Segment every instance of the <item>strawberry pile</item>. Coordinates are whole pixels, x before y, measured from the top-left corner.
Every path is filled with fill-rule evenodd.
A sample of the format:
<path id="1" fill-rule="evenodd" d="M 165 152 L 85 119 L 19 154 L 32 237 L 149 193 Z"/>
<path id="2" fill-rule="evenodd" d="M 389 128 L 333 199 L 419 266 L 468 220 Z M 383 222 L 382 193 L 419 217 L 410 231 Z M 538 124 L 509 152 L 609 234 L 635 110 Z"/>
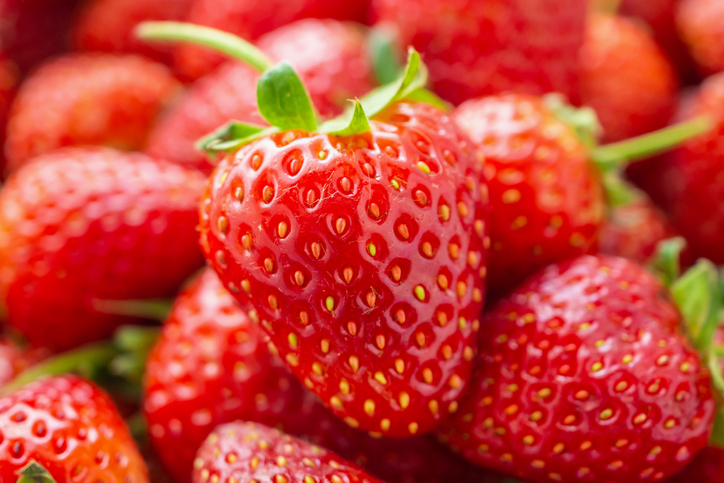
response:
<path id="1" fill-rule="evenodd" d="M 0 0 L 0 483 L 382 483 L 719 482 L 724 475 L 724 262 L 724 0 L 348 0 Z"/>

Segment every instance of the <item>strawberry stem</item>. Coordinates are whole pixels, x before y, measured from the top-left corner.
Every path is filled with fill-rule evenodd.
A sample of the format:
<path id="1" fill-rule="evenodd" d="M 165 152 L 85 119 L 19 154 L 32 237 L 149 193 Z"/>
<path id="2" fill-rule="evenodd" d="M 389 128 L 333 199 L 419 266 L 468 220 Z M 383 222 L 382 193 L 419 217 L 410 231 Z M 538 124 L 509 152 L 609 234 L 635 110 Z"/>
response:
<path id="1" fill-rule="evenodd" d="M 604 172 L 620 169 L 625 163 L 647 158 L 674 148 L 691 139 L 707 132 L 712 129 L 712 121 L 707 117 L 698 117 L 646 134 L 623 141 L 602 146 L 592 149 L 592 155 L 594 160 Z"/>
<path id="2" fill-rule="evenodd" d="M 161 321 L 165 320 L 171 308 L 172 300 L 166 299 L 130 300 L 103 300 L 97 299 L 93 301 L 93 305 L 96 311 L 107 314 L 127 316 Z"/>
<path id="3" fill-rule="evenodd" d="M 138 25 L 135 32 L 136 36 L 145 40 L 179 42 L 190 43 L 208 47 L 229 57 L 240 61 L 252 67 L 262 73 L 272 67 L 273 63 L 263 52 L 253 45 L 235 35 L 212 28 L 181 22 L 160 21 L 156 22 L 143 22 Z"/>

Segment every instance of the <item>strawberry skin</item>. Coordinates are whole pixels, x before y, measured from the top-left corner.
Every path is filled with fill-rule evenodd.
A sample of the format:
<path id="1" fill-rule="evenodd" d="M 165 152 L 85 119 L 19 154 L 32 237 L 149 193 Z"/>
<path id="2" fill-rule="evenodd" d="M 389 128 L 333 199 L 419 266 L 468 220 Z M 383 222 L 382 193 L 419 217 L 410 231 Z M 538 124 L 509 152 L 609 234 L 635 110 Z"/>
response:
<path id="1" fill-rule="evenodd" d="M 604 215 L 604 196 L 596 168 L 589 162 L 585 147 L 570 126 L 555 117 L 539 98 L 524 95 L 506 94 L 469 101 L 457 108 L 454 117 L 462 131 L 469 135 L 485 159 L 491 206 L 489 229 L 492 244 L 489 265 L 488 290 L 498 294 L 512 288 L 528 275 L 551 263 L 593 251 Z"/>
<path id="2" fill-rule="evenodd" d="M 0 289 L 7 311 L 7 323 L 21 332 L 32 344 L 56 350 L 65 350 L 86 342 L 107 337 L 128 318 L 95 312 L 94 299 L 121 300 L 170 296 L 202 263 L 195 232 L 197 220 L 195 215 L 205 178 L 202 174 L 165 162 L 157 162 L 140 154 L 127 154 L 104 148 L 68 148 L 38 158 L 12 175 L 0 191 Z"/>
<path id="3" fill-rule="evenodd" d="M 349 0 L 342 2 L 335 0 L 195 0 L 187 18 L 188 22 L 203 25 L 230 32 L 249 41 L 255 41 L 264 34 L 295 21 L 307 18 L 330 18 L 338 20 L 350 20 L 363 22 L 366 18 L 368 0 Z M 189 79 L 196 79 L 210 72 L 225 59 L 218 54 L 200 47 L 189 45 L 183 45 L 178 48 L 176 56 L 176 68 Z"/>
<path id="4" fill-rule="evenodd" d="M 350 425 L 396 437 L 428 432 L 454 410 L 465 386 L 475 348 L 474 337 L 483 300 L 487 242 L 486 233 L 487 186 L 478 183 L 479 167 L 468 139 L 459 134 L 451 119 L 433 107 L 420 104 L 400 103 L 378 115 L 369 134 L 342 138 L 298 131 L 283 132 L 256 141 L 223 160 L 213 176 L 201 206 L 201 246 L 226 287 L 243 303 L 251 300 L 265 330 L 296 376 Z"/>
<path id="5" fill-rule="evenodd" d="M 568 481 L 610 482 L 615 481 L 662 480 L 684 467 L 707 442 L 715 411 L 708 372 L 679 329 L 680 316 L 658 280 L 635 263 L 615 256 L 585 256 L 546 268 L 501 301 L 483 319 L 480 334 L 481 349 L 472 387 L 455 416 L 441 432 L 452 446 L 473 462 L 533 482 Z"/>
<path id="6" fill-rule="evenodd" d="M 595 14 L 589 18 L 585 43 L 581 52 L 581 103 L 594 109 L 604 130 L 604 140 L 614 142 L 643 134 L 664 127 L 675 111 L 679 81 L 674 68 L 645 26 L 636 21 L 619 16 Z"/>
<path id="7" fill-rule="evenodd" d="M 154 20 L 183 20 L 194 0 L 155 0 L 150 2 L 142 0 L 94 0 L 85 4 L 75 20 L 72 31 L 73 43 L 76 49 L 82 51 L 97 51 L 119 53 L 133 53 L 142 54 L 168 64 L 172 62 L 173 47 L 167 46 L 151 45 L 136 38 L 133 31 L 140 22 Z"/>
<path id="8" fill-rule="evenodd" d="M 4 51 L 0 50 L 0 146 L 4 146 L 7 118 L 16 89 L 20 79 L 20 73 L 16 64 L 8 57 Z M 4 154 L 0 149 L 0 174 L 4 166 Z"/>
<path id="9" fill-rule="evenodd" d="M 681 0 L 676 7 L 676 24 L 683 40 L 687 46 L 701 73 L 705 75 L 709 75 L 724 71 L 724 31 L 721 20 L 724 16 L 724 3 L 717 0 Z"/>
<path id="10" fill-rule="evenodd" d="M 194 462 L 193 483 L 205 483 L 211 479 L 221 481 L 256 481 L 262 483 L 336 483 L 342 482 L 357 483 L 382 483 L 353 464 L 322 448 L 284 434 L 274 429 L 255 423 L 236 422 L 219 426 L 206 440 L 200 449 Z"/>
<path id="11" fill-rule="evenodd" d="M 656 252 L 658 243 L 678 235 L 665 214 L 647 197 L 644 196 L 626 205 L 610 207 L 607 218 L 601 228 L 599 244 L 600 253 L 618 256 L 632 260 L 642 264 L 649 262 Z"/>
<path id="12" fill-rule="evenodd" d="M 30 366 L 40 361 L 45 355 L 44 351 L 40 350 L 23 348 L 10 338 L 0 335 L 0 389 L 17 375 Z"/>
<path id="13" fill-rule="evenodd" d="M 178 92 L 180 85 L 164 66 L 140 57 L 103 54 L 73 54 L 45 64 L 23 83 L 13 104 L 8 124 L 5 150 L 9 170 L 14 170 L 32 158 L 60 147 L 78 145 L 103 145 L 131 150 L 138 149 L 142 146 L 154 119 L 165 103 Z"/>
<path id="14" fill-rule="evenodd" d="M 373 13 L 378 22 L 398 32 L 400 46 L 412 45 L 423 54 L 429 67 L 434 91 L 447 100 L 456 104 L 475 97 L 509 91 L 537 94 L 559 92 L 576 101 L 578 94 L 578 52 L 583 44 L 587 2 L 563 0 L 485 0 L 373 0 Z"/>
<path id="15" fill-rule="evenodd" d="M 94 481 L 140 483 L 148 482 L 147 470 L 126 425 L 108 396 L 89 382 L 74 376 L 63 376 L 37 381 L 0 400 L 0 481 L 13 482 L 17 479 L 16 472 L 33 460 L 44 466 L 57 482 L 78 481 Z"/>
<path id="16" fill-rule="evenodd" d="M 178 298 L 147 364 L 144 410 L 153 446 L 163 465 L 178 483 L 190 481 L 194 454 L 205 438 L 217 425 L 239 419 L 267 424 L 336 452 L 389 483 L 442 483 L 452 478 L 459 482 L 496 481 L 495 476 L 450 454 L 430 437 L 407 438 L 403 446 L 395 439 L 375 438 L 360 430 L 351 428 L 335 416 L 283 367 L 283 363 L 266 346 L 268 338 L 235 303 L 214 272 L 209 269 L 201 274 Z"/>
<path id="17" fill-rule="evenodd" d="M 701 451 L 684 470 L 668 481 L 671 483 L 689 483 L 693 482 L 702 483 L 717 483 L 724 479 L 724 450 L 718 447 L 710 446 Z"/>

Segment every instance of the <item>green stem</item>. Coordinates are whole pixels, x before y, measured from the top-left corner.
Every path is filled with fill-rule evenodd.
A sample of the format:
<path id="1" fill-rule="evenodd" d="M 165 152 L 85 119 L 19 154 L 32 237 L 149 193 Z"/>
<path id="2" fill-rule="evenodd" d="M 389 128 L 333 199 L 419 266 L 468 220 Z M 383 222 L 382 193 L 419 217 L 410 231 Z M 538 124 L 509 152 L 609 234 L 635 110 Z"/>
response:
<path id="1" fill-rule="evenodd" d="M 108 314 L 135 317 L 161 321 L 165 320 L 169 313 L 172 305 L 172 300 L 166 299 L 130 300 L 101 300 L 97 299 L 93 301 L 94 308 L 99 312 Z"/>
<path id="2" fill-rule="evenodd" d="M 693 138 L 709 131 L 712 127 L 712 121 L 707 117 L 698 117 L 647 134 L 623 141 L 598 147 L 593 150 L 593 157 L 604 172 L 618 169 L 625 163 L 646 158 L 671 149 Z"/>
<path id="3" fill-rule="evenodd" d="M 232 34 L 211 28 L 182 22 L 142 22 L 136 29 L 135 33 L 140 38 L 146 40 L 181 42 L 191 43 L 208 47 L 235 59 L 242 61 L 262 73 L 272 67 L 273 63 L 264 53 L 250 43 Z"/>
<path id="4" fill-rule="evenodd" d="M 714 346 L 713 349 L 714 350 L 714 354 L 718 357 L 724 357 L 724 346 Z"/>
<path id="5" fill-rule="evenodd" d="M 111 342 L 91 344 L 74 350 L 57 355 L 35 365 L 23 372 L 1 389 L 0 394 L 10 394 L 41 377 L 51 375 L 59 375 L 71 372 L 80 372 L 84 374 L 92 374 L 97 368 L 104 367 L 117 355 L 117 350 Z"/>

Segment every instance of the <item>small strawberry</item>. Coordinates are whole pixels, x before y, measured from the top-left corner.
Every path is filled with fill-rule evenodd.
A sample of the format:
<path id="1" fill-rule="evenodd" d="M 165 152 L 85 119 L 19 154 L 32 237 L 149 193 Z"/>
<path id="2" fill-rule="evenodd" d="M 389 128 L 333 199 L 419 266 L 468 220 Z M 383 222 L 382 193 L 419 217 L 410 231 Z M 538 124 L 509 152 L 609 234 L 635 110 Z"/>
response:
<path id="1" fill-rule="evenodd" d="M 581 53 L 581 103 L 594 109 L 604 130 L 604 138 L 609 141 L 619 141 L 664 127 L 673 114 L 677 100 L 678 78 L 672 65 L 645 27 L 638 22 L 620 16 L 593 14 L 588 21 L 586 40 Z"/>
<path id="2" fill-rule="evenodd" d="M 528 275 L 551 263 L 594 251 L 599 230 L 604 218 L 605 206 L 604 194 L 597 168 L 590 161 L 586 147 L 573 128 L 558 117 L 540 98 L 515 94 L 506 94 L 467 101 L 455 111 L 454 117 L 461 129 L 471 138 L 485 158 L 491 205 L 490 220 L 488 226 L 492 244 L 489 265 L 488 289 L 501 293 L 514 286 Z"/>
<path id="3" fill-rule="evenodd" d="M 689 483 L 693 482 L 702 483 L 716 483 L 721 482 L 724 477 L 724 449 L 714 446 L 709 446 L 701 451 L 688 465 L 688 466 L 674 477 L 668 481 L 671 483 Z"/>
<path id="4" fill-rule="evenodd" d="M 11 104 L 14 97 L 17 86 L 19 82 L 20 74 L 17 66 L 14 61 L 10 60 L 4 52 L 0 49 L 0 147 L 4 146 L 7 118 Z M 0 173 L 4 165 L 4 156 L 0 148 Z"/>
<path id="5" fill-rule="evenodd" d="M 144 142 L 152 122 L 162 107 L 179 89 L 180 85 L 163 65 L 138 57 L 103 54 L 73 54 L 50 62 L 41 67 L 23 83 L 13 104 L 8 124 L 5 150 L 9 170 L 14 170 L 34 157 L 60 147 L 76 145 L 104 145 L 132 150 L 140 148 Z"/>
<path id="6" fill-rule="evenodd" d="M 130 299 L 169 296 L 202 262 L 196 239 L 196 211 L 204 180 L 203 174 L 164 162 L 157 162 L 141 154 L 127 154 L 104 148 L 68 148 L 38 158 L 14 173 L 0 191 L 0 291 L 7 310 L 7 322 L 21 332 L 32 344 L 60 350 L 109 336 L 127 318 L 97 312 L 93 306 L 97 299 Z"/>
<path id="7" fill-rule="evenodd" d="M 700 71 L 704 76 L 724 71 L 724 31 L 721 20 L 724 15 L 724 2 L 717 0 L 681 0 L 676 9 L 676 23 L 682 39 L 686 44 Z"/>
<path id="8" fill-rule="evenodd" d="M 585 256 L 546 268 L 501 301 L 483 318 L 480 335 L 480 356 L 471 389 L 455 415 L 441 432 L 451 445 L 473 462 L 534 482 L 585 480 L 590 482 L 662 480 L 683 468 L 706 445 L 716 409 L 706 368 L 679 328 L 682 318 L 658 279 L 630 260 L 606 256 Z M 711 322 L 717 324 L 718 307 L 706 308 L 706 323 L 697 336 L 697 344 L 711 335 Z M 709 281 L 717 276 L 714 265 L 702 264 L 691 275 Z"/>
<path id="9" fill-rule="evenodd" d="M 156 0 L 152 1 L 136 0 L 92 0 L 84 5 L 79 13 L 72 29 L 73 43 L 78 51 L 97 51 L 117 53 L 136 53 L 145 55 L 168 64 L 172 62 L 173 53 L 171 48 L 159 46 L 149 46 L 135 38 L 133 31 L 138 23 L 149 20 L 183 20 L 194 0 Z"/>
<path id="10" fill-rule="evenodd" d="M 148 479 L 146 467 L 125 423 L 118 413 L 109 397 L 89 382 L 74 376 L 61 376 L 38 381 L 0 399 L 0 477 L 0 481 L 13 482 L 17 480 L 18 472 L 34 461 L 46 469 L 57 482 L 76 481 L 146 483 Z"/>
<path id="11" fill-rule="evenodd" d="M 607 216 L 601 228 L 599 246 L 600 253 L 614 255 L 632 260 L 642 264 L 647 263 L 655 254 L 659 242 L 676 236 L 677 232 L 671 225 L 665 214 L 644 195 L 630 203 L 611 207 Z"/>
<path id="12" fill-rule="evenodd" d="M 306 18 L 330 18 L 340 20 L 351 20 L 363 22 L 366 18 L 368 0 L 349 0 L 342 2 L 334 0 L 195 0 L 187 18 L 188 22 L 211 27 L 232 33 L 253 42 L 265 34 L 294 21 Z M 196 79 L 210 72 L 223 61 L 223 57 L 206 49 L 191 45 L 179 46 L 176 57 L 176 67 L 190 79 Z"/>
<path id="13" fill-rule="evenodd" d="M 205 483 L 210 479 L 221 481 L 257 481 L 267 483 L 337 483 L 341 482 L 358 483 L 382 483 L 353 464 L 322 448 L 284 434 L 274 429 L 255 423 L 236 422 L 219 426 L 206 440 L 200 449 L 194 462 L 193 483 Z"/>
<path id="14" fill-rule="evenodd" d="M 295 22 L 263 36 L 258 43 L 259 47 L 273 59 L 289 61 L 305 81 L 314 102 L 322 116 L 329 117 L 339 114 L 349 99 L 362 96 L 375 85 L 366 45 L 365 31 L 353 24 L 334 21 L 309 19 Z M 209 170 L 211 166 L 205 155 L 193 147 L 198 139 L 233 119 L 254 123 L 265 123 L 256 106 L 256 84 L 260 75 L 247 66 L 239 63 L 228 63 L 198 81 L 160 120 L 149 136 L 146 153 L 176 162 Z"/>
<path id="15" fill-rule="evenodd" d="M 424 55 L 429 67 L 434 90 L 444 98 L 456 104 L 475 97 L 512 90 L 532 94 L 560 92 L 576 101 L 578 94 L 578 52 L 583 44 L 587 1 L 551 0 L 542 3 L 538 0 L 483 1 L 473 0 L 373 0 L 373 13 L 378 22 L 397 32 L 400 46 L 412 45 Z"/>
<path id="16" fill-rule="evenodd" d="M 239 419 L 267 424 L 331 450 L 352 461 L 389 483 L 444 483 L 448 478 L 461 482 L 495 481 L 493 476 L 449 454 L 429 437 L 408 438 L 403 446 L 396 440 L 369 436 L 364 432 L 351 428 L 337 418 L 284 368 L 282 362 L 266 348 L 267 337 L 234 302 L 232 295 L 224 288 L 213 270 L 206 270 L 177 299 L 147 365 L 144 409 L 155 451 L 176 482 L 190 481 L 192 457 L 205 438 L 217 425 Z"/>

